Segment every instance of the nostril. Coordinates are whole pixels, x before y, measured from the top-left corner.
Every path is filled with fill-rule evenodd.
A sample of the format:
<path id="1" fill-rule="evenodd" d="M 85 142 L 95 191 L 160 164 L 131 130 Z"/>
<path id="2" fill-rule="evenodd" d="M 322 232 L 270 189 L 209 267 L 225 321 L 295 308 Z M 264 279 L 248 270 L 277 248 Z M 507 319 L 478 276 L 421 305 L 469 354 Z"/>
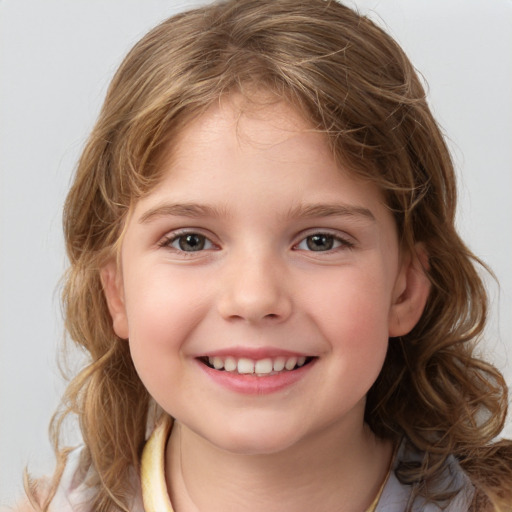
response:
<path id="1" fill-rule="evenodd" d="M 244 283 L 244 285 L 237 284 L 237 286 L 227 287 L 222 291 L 217 305 L 218 311 L 223 319 L 234 321 L 242 319 L 251 323 L 255 323 L 263 321 L 272 322 L 272 323 L 286 320 L 290 314 L 292 309 L 290 298 L 284 294 L 272 289 L 266 288 L 257 288 L 249 283 Z"/>

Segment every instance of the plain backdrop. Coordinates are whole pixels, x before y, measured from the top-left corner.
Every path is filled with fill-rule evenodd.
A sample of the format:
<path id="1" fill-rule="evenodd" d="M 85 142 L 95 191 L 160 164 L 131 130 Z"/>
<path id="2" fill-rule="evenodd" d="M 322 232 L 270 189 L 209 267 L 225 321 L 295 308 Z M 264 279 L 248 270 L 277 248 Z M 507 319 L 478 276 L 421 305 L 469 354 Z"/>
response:
<path id="1" fill-rule="evenodd" d="M 61 231 L 61 208 L 79 153 L 98 113 L 109 80 L 127 50 L 153 25 L 177 11 L 200 2 L 157 0 L 0 0 L 0 504 L 9 503 L 21 492 L 22 472 L 27 462 L 35 475 L 51 470 L 53 461 L 46 428 L 64 386 L 56 362 L 56 351 L 63 338 L 59 280 L 66 266 Z M 512 336 L 512 139 L 512 0 L 355 0 L 349 3 L 368 13 L 397 38 L 428 83 L 430 103 L 450 142 L 460 179 L 459 227 L 469 246 L 493 268 L 502 286 L 489 282 L 493 306 L 485 352 L 512 382 L 510 347 Z M 512 437 L 510 422 L 506 434 Z"/>

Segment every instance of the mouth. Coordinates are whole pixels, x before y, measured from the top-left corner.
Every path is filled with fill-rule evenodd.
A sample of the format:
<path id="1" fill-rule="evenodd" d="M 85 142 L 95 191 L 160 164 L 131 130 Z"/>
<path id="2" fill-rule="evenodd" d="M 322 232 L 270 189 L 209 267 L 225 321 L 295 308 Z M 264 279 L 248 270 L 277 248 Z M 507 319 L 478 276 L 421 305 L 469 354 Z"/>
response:
<path id="1" fill-rule="evenodd" d="M 197 358 L 200 362 L 211 369 L 221 372 L 231 373 L 237 375 L 253 375 L 259 377 L 278 375 L 282 373 L 295 371 L 311 363 L 316 358 L 312 356 L 283 356 L 253 360 L 249 358 L 229 356 L 224 357 L 218 356 L 208 357 L 210 356 L 204 356 Z"/>

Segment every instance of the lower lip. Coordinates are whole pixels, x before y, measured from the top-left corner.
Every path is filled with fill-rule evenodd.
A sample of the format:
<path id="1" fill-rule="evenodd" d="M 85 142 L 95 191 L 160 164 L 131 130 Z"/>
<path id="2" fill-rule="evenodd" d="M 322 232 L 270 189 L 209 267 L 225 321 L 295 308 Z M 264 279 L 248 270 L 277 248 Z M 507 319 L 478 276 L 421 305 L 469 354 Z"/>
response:
<path id="1" fill-rule="evenodd" d="M 306 365 L 291 371 L 283 371 L 277 374 L 265 376 L 259 376 L 248 374 L 241 374 L 216 370 L 199 361 L 197 363 L 207 376 L 218 384 L 232 391 L 243 394 L 254 395 L 263 395 L 278 392 L 293 385 L 304 377 L 315 363 L 316 358 Z"/>

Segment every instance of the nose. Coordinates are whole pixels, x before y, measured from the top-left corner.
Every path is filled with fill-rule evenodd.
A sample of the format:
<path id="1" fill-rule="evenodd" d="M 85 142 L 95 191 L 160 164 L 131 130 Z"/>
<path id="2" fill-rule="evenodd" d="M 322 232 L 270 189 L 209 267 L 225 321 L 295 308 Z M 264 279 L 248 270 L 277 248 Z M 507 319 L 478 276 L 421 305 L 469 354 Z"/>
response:
<path id="1" fill-rule="evenodd" d="M 251 323 L 268 322 L 282 322 L 288 318 L 292 311 L 292 299 L 288 286 L 287 273 L 281 264 L 274 259 L 253 255 L 233 259 L 227 264 L 220 281 L 220 296 L 218 302 L 218 312 L 224 319 L 233 320 L 244 320 Z"/>

